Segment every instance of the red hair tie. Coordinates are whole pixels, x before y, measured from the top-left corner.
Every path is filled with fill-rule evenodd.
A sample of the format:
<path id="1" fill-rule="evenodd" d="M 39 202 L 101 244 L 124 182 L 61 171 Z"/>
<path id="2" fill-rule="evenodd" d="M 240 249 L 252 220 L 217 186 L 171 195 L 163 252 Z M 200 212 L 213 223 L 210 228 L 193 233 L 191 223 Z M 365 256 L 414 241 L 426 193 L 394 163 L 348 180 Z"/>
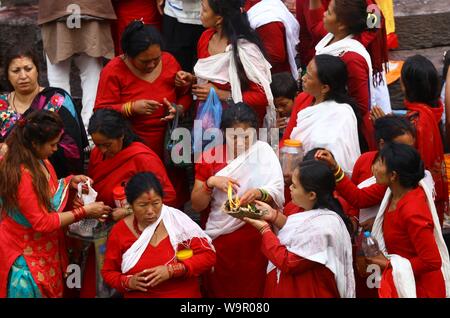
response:
<path id="1" fill-rule="evenodd" d="M 20 127 L 24 127 L 27 123 L 27 119 L 25 118 L 20 118 L 18 121 L 19 128 Z"/>

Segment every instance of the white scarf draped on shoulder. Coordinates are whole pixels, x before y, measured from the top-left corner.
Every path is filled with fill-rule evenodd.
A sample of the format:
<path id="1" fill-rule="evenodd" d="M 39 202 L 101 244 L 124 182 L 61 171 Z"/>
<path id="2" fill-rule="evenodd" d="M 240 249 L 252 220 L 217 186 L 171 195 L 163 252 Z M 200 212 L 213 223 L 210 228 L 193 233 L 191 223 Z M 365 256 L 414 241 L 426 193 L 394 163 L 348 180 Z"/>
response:
<path id="1" fill-rule="evenodd" d="M 409 260 L 398 255 L 394 254 L 388 254 L 385 243 L 383 229 L 384 215 L 391 196 L 391 190 L 388 189 L 382 202 L 373 227 L 372 233 L 378 242 L 380 249 L 390 261 L 392 268 L 392 273 L 395 287 L 397 291 L 399 298 L 416 298 L 417 296 L 416 292 L 415 277 Z M 445 281 L 446 297 L 450 299 L 450 263 L 448 250 L 442 235 L 440 223 L 434 203 L 432 191 L 428 180 L 422 179 L 419 184 L 426 194 L 427 202 L 430 209 L 434 225 L 434 235 L 436 242 L 442 261 L 442 265 L 441 270 Z"/>
<path id="2" fill-rule="evenodd" d="M 210 57 L 199 59 L 194 68 L 194 72 L 198 79 L 199 85 L 208 82 L 214 82 L 222 84 L 230 83 L 231 87 L 231 92 L 234 103 L 243 102 L 241 86 L 234 57 L 232 44 L 226 47 L 225 52 L 210 56 Z M 271 65 L 265 58 L 258 46 L 241 38 L 238 42 L 238 53 L 245 72 L 250 81 L 260 85 L 264 90 L 268 103 L 266 114 L 266 122 L 268 127 L 275 127 L 276 119 L 276 113 L 273 101 L 273 97 L 270 86 L 272 80 L 270 71 Z"/>
<path id="3" fill-rule="evenodd" d="M 346 174 L 351 174 L 353 169 L 354 164 L 360 155 L 357 120 L 353 110 L 348 104 L 340 104 L 333 101 L 326 101 L 304 109 L 297 114 L 297 125 L 292 131 L 290 138 L 301 141 L 302 142 L 305 153 L 317 147 L 322 147 L 330 150 L 338 163 Z"/>
<path id="4" fill-rule="evenodd" d="M 260 141 L 256 141 L 247 152 L 242 154 L 232 161 L 224 168 L 217 173 L 216 176 L 223 176 L 235 179 L 239 182 L 240 186 L 239 190 L 237 194 L 240 198 L 247 190 L 254 188 L 263 188 L 271 195 L 277 207 L 281 208 L 284 204 L 284 182 L 283 175 L 279 161 L 273 149 L 267 143 Z M 213 240 L 221 235 L 231 233 L 242 227 L 246 223 L 238 219 L 231 217 L 222 211 L 222 207 L 228 198 L 226 193 L 220 190 L 214 189 L 212 194 L 211 209 L 206 225 L 205 231 Z"/>
<path id="5" fill-rule="evenodd" d="M 286 42 L 286 48 L 288 55 L 291 72 L 295 80 L 298 80 L 299 76 L 295 60 L 297 53 L 296 47 L 299 42 L 299 36 L 300 26 L 298 21 L 282 2 L 279 0 L 262 0 L 249 9 L 247 13 L 250 24 L 253 29 L 256 29 L 271 22 L 282 22 L 285 28 Z"/>
<path id="6" fill-rule="evenodd" d="M 162 210 L 158 219 L 146 228 L 144 230 L 138 239 L 123 255 L 121 267 L 121 271 L 125 274 L 137 264 L 148 245 L 156 229 L 162 221 L 168 233 L 171 244 L 174 250 L 174 258 L 177 251 L 178 245 L 184 242 L 188 242 L 194 238 L 201 238 L 206 239 L 211 249 L 214 250 L 211 239 L 196 223 L 183 212 L 177 209 L 163 205 Z"/>
<path id="7" fill-rule="evenodd" d="M 347 229 L 343 221 L 339 215 L 332 211 L 325 209 L 318 209 L 299 213 L 289 216 L 286 223 L 277 235 L 281 244 L 285 246 L 289 252 L 293 253 L 300 257 L 316 262 L 325 266 L 334 273 L 339 293 L 342 298 L 355 298 L 355 284 L 353 268 L 352 247 L 351 239 Z M 267 270 L 268 273 L 276 268 L 270 261 Z M 277 276 L 279 279 L 280 272 L 277 268 Z"/>
<path id="8" fill-rule="evenodd" d="M 377 94 L 375 90 L 373 78 L 373 72 L 371 58 L 368 52 L 362 44 L 358 41 L 353 39 L 353 35 L 350 35 L 343 39 L 332 44 L 328 45 L 334 37 L 333 33 L 328 33 L 317 45 L 315 48 L 316 52 L 316 55 L 323 54 L 334 55 L 332 56 L 340 57 L 347 52 L 353 52 L 358 54 L 362 56 L 365 60 L 368 66 L 369 73 L 368 76 L 369 78 L 368 89 L 370 92 L 370 102 L 369 109 L 377 103 L 376 98 Z M 386 106 L 382 108 L 386 111 Z M 387 111 L 386 113 L 391 112 Z"/>

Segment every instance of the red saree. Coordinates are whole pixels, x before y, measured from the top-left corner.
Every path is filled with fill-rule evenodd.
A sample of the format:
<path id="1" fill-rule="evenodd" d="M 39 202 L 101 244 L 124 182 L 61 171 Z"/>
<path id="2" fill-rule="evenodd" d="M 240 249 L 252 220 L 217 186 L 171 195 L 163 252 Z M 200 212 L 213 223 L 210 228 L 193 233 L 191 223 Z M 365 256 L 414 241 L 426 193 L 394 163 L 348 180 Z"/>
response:
<path id="1" fill-rule="evenodd" d="M 176 193 L 167 175 L 165 168 L 156 153 L 140 142 L 134 142 L 121 151 L 112 158 L 104 160 L 101 152 L 95 147 L 91 154 L 88 170 L 88 175 L 94 180 L 93 187 L 98 193 L 97 201 L 102 201 L 107 205 L 115 207 L 112 190 L 116 186 L 127 181 L 133 176 L 139 172 L 150 172 L 154 173 L 161 183 L 164 193 L 163 203 L 170 206 L 174 204 L 176 200 Z"/>
<path id="2" fill-rule="evenodd" d="M 443 216 L 448 210 L 448 185 L 447 181 L 444 157 L 444 150 L 439 128 L 439 123 L 443 110 L 443 104 L 440 102 L 439 108 L 432 108 L 426 104 L 414 103 L 405 100 L 404 103 L 408 111 L 407 116 L 414 125 L 416 129 L 416 148 L 419 152 L 424 163 L 425 169 L 429 170 L 435 183 L 435 190 L 436 192 L 435 203 L 441 226 L 443 223 Z"/>
<path id="3" fill-rule="evenodd" d="M 180 66 L 173 56 L 163 51 L 161 58 L 162 68 L 161 74 L 151 83 L 140 78 L 133 74 L 124 61 L 122 57 L 116 57 L 107 64 L 101 73 L 94 110 L 105 108 L 122 112 L 123 104 L 131 101 L 135 101 L 143 99 L 148 100 L 152 100 L 162 103 L 165 97 L 171 102 L 184 106 L 185 112 L 190 106 L 192 101 L 192 97 L 187 89 L 179 89 L 175 87 L 175 77 L 177 72 L 181 70 Z M 166 116 L 167 107 L 163 106 L 150 115 L 134 115 L 130 117 L 130 122 L 133 130 L 143 141 L 149 147 L 162 159 L 163 154 L 164 138 L 167 126 L 167 122 L 160 120 Z"/>
<path id="4" fill-rule="evenodd" d="M 64 285 L 63 275 L 68 264 L 63 232 L 61 228 L 58 214 L 53 211 L 49 211 L 40 204 L 35 191 L 31 174 L 23 167 L 17 195 L 18 205 L 18 211 L 2 211 L 2 216 L 0 224 L 0 298 L 6 298 L 10 269 L 17 258 L 23 255 L 34 281 L 38 287 L 42 297 L 62 297 Z M 44 163 L 50 173 L 49 186 L 52 196 L 52 202 L 57 212 L 61 212 L 65 206 L 68 198 L 68 188 L 71 176 L 64 179 L 58 180 L 55 172 L 49 161 L 45 159 Z"/>
<path id="5" fill-rule="evenodd" d="M 203 273 L 211 269 L 215 261 L 215 253 L 208 246 L 208 242 L 202 238 L 193 238 L 190 243 L 190 247 L 193 251 L 194 256 L 186 260 L 182 261 L 187 269 L 186 275 L 182 277 L 168 280 L 153 288 L 149 287 L 147 292 L 133 291 L 129 291 L 125 290 L 122 284 L 123 278 L 128 275 L 133 275 L 150 268 L 165 264 L 173 263 L 174 250 L 170 242 L 169 235 L 155 246 L 149 244 L 138 263 L 126 273 L 122 273 L 121 268 L 123 254 L 135 243 L 138 238 L 131 231 L 123 219 L 116 224 L 112 230 L 108 239 L 104 265 L 102 269 L 102 275 L 106 283 L 114 288 L 126 298 L 200 298 L 201 296 L 198 277 Z M 180 243 L 180 249 L 185 248 Z"/>
<path id="6" fill-rule="evenodd" d="M 146 24 L 153 26 L 159 30 L 161 29 L 162 17 L 158 11 L 156 0 L 117 0 L 113 2 L 114 9 L 118 19 L 112 22 L 111 30 L 115 46 L 115 51 L 116 55 L 122 54 L 121 41 L 122 34 L 128 24 L 135 20 L 141 19 Z"/>

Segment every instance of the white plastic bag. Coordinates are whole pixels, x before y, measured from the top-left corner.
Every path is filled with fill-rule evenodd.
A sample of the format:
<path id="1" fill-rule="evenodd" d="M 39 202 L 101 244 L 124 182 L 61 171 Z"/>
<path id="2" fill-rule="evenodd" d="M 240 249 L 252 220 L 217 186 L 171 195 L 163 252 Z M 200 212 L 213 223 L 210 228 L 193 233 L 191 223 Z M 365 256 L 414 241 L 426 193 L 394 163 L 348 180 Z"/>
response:
<path id="1" fill-rule="evenodd" d="M 76 235 L 85 238 L 92 238 L 94 229 L 98 226 L 99 221 L 95 219 L 84 219 L 70 225 L 69 226 L 69 230 L 70 234 Z M 84 206 L 85 205 L 95 202 L 98 194 L 91 186 L 89 179 L 87 182 L 80 182 L 78 185 L 78 196 L 82 201 Z M 82 189 L 85 184 L 88 188 L 88 193 L 86 194 L 82 193 Z"/>

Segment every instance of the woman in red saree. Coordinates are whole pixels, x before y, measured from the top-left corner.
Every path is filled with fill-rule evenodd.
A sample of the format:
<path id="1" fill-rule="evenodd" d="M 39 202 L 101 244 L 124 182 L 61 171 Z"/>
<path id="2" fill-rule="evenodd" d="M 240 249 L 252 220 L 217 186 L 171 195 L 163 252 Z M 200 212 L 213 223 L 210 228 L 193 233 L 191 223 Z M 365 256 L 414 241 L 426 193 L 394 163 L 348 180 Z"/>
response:
<path id="1" fill-rule="evenodd" d="M 406 115 L 414 125 L 416 129 L 416 148 L 419 152 L 425 165 L 425 168 L 430 171 L 434 181 L 436 194 L 435 201 L 436 207 L 441 225 L 443 224 L 444 213 L 448 215 L 448 186 L 446 174 L 444 155 L 444 149 L 439 126 L 442 115 L 444 110 L 442 101 L 439 98 L 439 77 L 437 71 L 431 61 L 420 55 L 416 55 L 407 59 L 402 69 L 401 75 L 401 79 L 405 94 L 405 98 L 404 103 L 408 111 Z"/>
<path id="2" fill-rule="evenodd" d="M 204 285 L 206 297 L 230 298 L 254 298 L 263 296 L 267 264 L 267 260 L 260 250 L 261 236 L 252 226 L 223 212 L 222 206 L 227 199 L 227 192 L 230 181 L 240 200 L 242 206 L 262 198 L 280 208 L 284 205 L 284 188 L 283 177 L 279 161 L 274 151 L 266 142 L 256 141 L 257 115 L 251 108 L 243 103 L 239 103 L 226 109 L 222 116 L 222 128 L 223 132 L 227 131 L 226 143 L 203 153 L 202 161 L 196 165 L 196 171 L 194 187 L 191 196 L 193 209 L 201 213 L 202 224 L 205 228 L 205 232 L 212 238 L 217 254 L 217 262 L 213 271 L 204 275 Z"/>
<path id="3" fill-rule="evenodd" d="M 389 187 L 382 202 L 373 227 L 373 236 L 377 239 L 381 253 L 372 257 L 366 257 L 368 263 L 378 265 L 383 272 L 380 285 L 379 294 L 380 298 L 439 298 L 450 297 L 450 264 L 448 250 L 443 239 L 439 221 L 433 201 L 431 188 L 423 181 L 424 175 L 424 165 L 418 152 L 412 147 L 407 145 L 392 143 L 382 148 L 373 168 L 374 174 L 377 183 Z"/>
<path id="4" fill-rule="evenodd" d="M 111 60 L 103 70 L 101 74 L 94 111 L 104 108 L 113 109 L 121 113 L 130 121 L 133 131 L 141 138 L 142 142 L 152 150 L 162 159 L 164 152 L 164 139 L 167 127 L 167 122 L 174 118 L 175 105 L 182 114 L 190 107 L 192 99 L 188 88 L 175 88 L 175 74 L 182 69 L 173 56 L 166 52 L 161 51 L 162 37 L 156 29 L 139 21 L 135 21 L 128 26 L 122 37 L 124 54 Z M 183 206 L 189 198 L 189 192 L 186 185 L 185 171 L 180 169 L 172 169 L 168 172 L 172 183 L 177 191 L 177 206 Z"/>
<path id="5" fill-rule="evenodd" d="M 156 153 L 139 141 L 139 140 L 131 131 L 121 114 L 113 110 L 102 109 L 95 112 L 91 118 L 89 125 L 88 131 L 92 138 L 95 146 L 92 151 L 88 168 L 88 174 L 94 181 L 93 187 L 98 193 L 98 199 L 104 202 L 111 207 L 115 206 L 113 195 L 113 189 L 125 183 L 134 175 L 139 172 L 153 172 L 159 180 L 163 187 L 165 204 L 173 205 L 176 201 L 176 194 L 168 177 L 164 166 Z M 125 209 L 116 209 L 113 213 L 113 218 L 117 220 L 124 217 Z"/>
<path id="6" fill-rule="evenodd" d="M 34 113 L 19 120 L 15 129 L 6 141 L 9 150 L 0 163 L 0 178 L 2 207 L 0 223 L 0 290 L 0 297 L 22 298 L 37 297 L 62 297 L 64 285 L 63 276 L 68 265 L 62 228 L 87 217 L 92 218 L 105 218 L 111 209 L 102 203 L 94 203 L 66 212 L 62 212 L 67 202 L 70 189 L 76 189 L 79 182 L 85 182 L 88 178 L 84 176 L 71 176 L 58 180 L 51 164 L 47 159 L 55 152 L 62 133 L 63 124 L 56 113 L 48 111 L 35 111 Z"/>
<path id="7" fill-rule="evenodd" d="M 198 41 L 197 50 L 198 61 L 194 68 L 194 74 L 182 71 L 177 74 L 177 85 L 184 87 L 192 87 L 192 93 L 196 96 L 198 101 L 202 102 L 206 100 L 212 87 L 214 88 L 225 109 L 232 102 L 236 103 L 243 102 L 255 110 L 258 116 L 258 126 L 262 126 L 267 112 L 269 116 L 267 126 L 275 127 L 276 114 L 270 87 L 271 75 L 270 71 L 271 66 L 262 53 L 262 45 L 255 31 L 250 27 L 247 15 L 241 8 L 241 0 L 202 0 L 202 9 L 200 18 L 203 25 L 206 29 Z"/>
<path id="8" fill-rule="evenodd" d="M 407 110 L 406 116 L 416 128 L 416 140 L 415 147 L 419 152 L 427 170 L 429 170 L 433 178 L 435 185 L 435 202 L 437 211 L 441 225 L 443 224 L 444 214 L 448 214 L 448 184 L 447 180 L 444 156 L 444 148 L 440 131 L 440 122 L 444 108 L 439 96 L 439 77 L 436 69 L 430 60 L 420 55 L 416 55 L 407 59 L 403 66 L 401 74 L 401 85 L 405 95 L 404 104 Z M 371 111 L 371 116 L 375 119 L 385 115 L 377 106 Z"/>
<path id="9" fill-rule="evenodd" d="M 380 28 L 373 28 L 368 31 L 368 20 L 367 7 L 374 4 L 373 0 L 334 0 L 330 1 L 327 9 L 320 0 L 311 1 L 315 5 L 309 8 L 308 15 L 306 20 L 314 42 L 318 43 L 315 47 L 316 54 L 328 54 L 339 56 L 346 64 L 349 76 L 348 83 L 349 94 L 357 103 L 362 119 L 363 131 L 369 150 L 376 150 L 376 145 L 373 135 L 373 128 L 369 111 L 373 105 L 380 105 L 387 113 L 391 109 L 388 91 L 383 80 L 383 67 L 388 61 L 384 18 L 382 17 Z M 362 153 L 368 150 L 366 149 L 362 149 Z"/>
<path id="10" fill-rule="evenodd" d="M 113 193 L 113 189 L 124 184 L 134 175 L 139 172 L 153 172 L 162 184 L 165 195 L 164 203 L 173 205 L 176 201 L 176 193 L 168 177 L 164 166 L 158 156 L 151 149 L 146 146 L 133 134 L 124 118 L 115 110 L 101 109 L 93 114 L 89 124 L 88 131 L 95 145 L 90 158 L 88 169 L 88 174 L 94 181 L 93 187 L 98 193 L 97 199 L 114 208 L 115 204 Z M 101 278 L 97 274 L 95 259 L 103 257 L 102 251 L 94 249 L 94 244 L 90 244 L 83 281 L 83 286 L 80 297 L 87 298 L 96 297 L 96 280 Z M 129 210 L 123 207 L 117 207 L 113 210 L 112 215 L 113 221 L 118 221 L 129 215 Z"/>
<path id="11" fill-rule="evenodd" d="M 257 207 L 268 211 L 261 221 L 244 218 L 246 222 L 254 226 L 261 233 L 262 239 L 261 250 L 270 261 L 267 271 L 267 277 L 264 296 L 275 298 L 355 298 L 355 284 L 352 265 L 352 254 L 351 239 L 349 233 L 351 226 L 350 220 L 346 217 L 340 204 L 333 196 L 335 185 L 335 179 L 332 171 L 326 164 L 313 160 L 305 160 L 297 167 L 292 175 L 291 196 L 297 208 L 296 212 L 287 217 L 282 213 L 262 202 L 258 202 Z M 278 230 L 276 235 L 271 229 L 271 225 Z"/>
<path id="12" fill-rule="evenodd" d="M 163 204 L 163 193 L 161 185 L 156 177 L 151 173 L 140 173 L 132 177 L 126 186 L 126 197 L 131 206 L 134 213 L 117 223 L 112 230 L 108 240 L 105 261 L 102 270 L 102 274 L 107 284 L 124 294 L 124 298 L 201 298 L 198 276 L 211 269 L 215 262 L 215 252 L 210 239 L 200 228 L 200 227 L 183 212 Z"/>

